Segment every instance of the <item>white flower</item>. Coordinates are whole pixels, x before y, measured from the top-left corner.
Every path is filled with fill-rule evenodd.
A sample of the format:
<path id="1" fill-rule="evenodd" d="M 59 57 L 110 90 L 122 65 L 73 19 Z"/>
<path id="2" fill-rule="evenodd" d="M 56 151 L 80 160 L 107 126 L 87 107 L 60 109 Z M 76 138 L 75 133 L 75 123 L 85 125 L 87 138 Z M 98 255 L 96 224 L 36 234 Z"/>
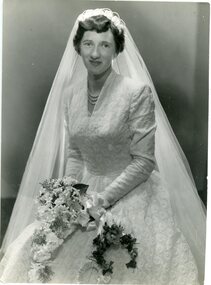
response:
<path id="1" fill-rule="evenodd" d="M 32 283 L 38 283 L 40 282 L 39 277 L 39 269 L 37 268 L 33 268 L 29 270 L 28 274 L 29 282 Z"/>
<path id="2" fill-rule="evenodd" d="M 54 203 L 56 206 L 61 205 L 66 203 L 66 197 L 64 197 L 60 196 L 60 197 L 56 199 Z"/>
<path id="3" fill-rule="evenodd" d="M 38 204 L 39 202 L 42 206 L 42 202 L 46 203 L 47 204 L 51 203 L 52 195 L 50 192 L 46 191 L 46 190 L 45 188 L 45 192 L 41 192 L 39 197 L 38 198 Z"/>
<path id="4" fill-rule="evenodd" d="M 60 178 L 56 179 L 58 180 L 53 180 L 54 182 L 54 187 L 59 187 L 62 181 L 62 179 Z"/>
<path id="5" fill-rule="evenodd" d="M 95 16 L 96 16 L 104 14 L 103 11 L 103 9 L 102 9 L 96 8 L 98 9 L 95 9 L 93 13 L 94 15 Z"/>
<path id="6" fill-rule="evenodd" d="M 118 17 L 117 16 L 113 16 L 115 17 L 112 17 L 111 21 L 113 22 L 115 26 L 116 26 L 120 25 L 120 21 Z"/>
<path id="7" fill-rule="evenodd" d="M 79 182 L 75 179 L 69 176 L 65 177 L 63 179 L 64 184 L 67 185 L 74 185 L 78 183 Z"/>
<path id="8" fill-rule="evenodd" d="M 42 246 L 44 247 L 40 248 L 40 250 L 36 250 L 33 254 L 33 260 L 37 262 L 43 262 L 48 260 L 51 259 L 51 253 L 49 251 L 47 246 Z"/>
<path id="9" fill-rule="evenodd" d="M 51 232 L 49 232 L 46 236 L 46 241 L 50 250 L 51 251 L 52 251 L 58 247 L 63 243 L 63 240 L 57 237 L 55 233 Z"/>
<path id="10" fill-rule="evenodd" d="M 78 21 L 81 22 L 85 21 L 85 16 L 82 14 L 78 16 Z"/>
<path id="11" fill-rule="evenodd" d="M 68 207 L 66 206 L 68 205 L 56 205 L 54 208 L 55 215 L 68 215 L 70 211 Z"/>
<path id="12" fill-rule="evenodd" d="M 46 190 L 42 185 L 39 192 L 40 195 L 45 194 Z"/>
<path id="13" fill-rule="evenodd" d="M 105 9 L 104 14 L 107 18 L 111 20 L 113 16 L 113 12 L 110 10 L 106 10 Z"/>
<path id="14" fill-rule="evenodd" d="M 98 280 L 98 284 L 108 284 L 109 283 L 111 279 L 111 275 L 107 275 L 109 274 L 105 275 L 101 275 L 99 278 L 98 276 L 97 282 Z"/>
<path id="15" fill-rule="evenodd" d="M 38 210 L 37 216 L 40 221 L 50 223 L 55 219 L 55 215 L 54 210 L 50 210 L 48 206 L 41 206 Z"/>
<path id="16" fill-rule="evenodd" d="M 49 274 L 49 278 L 52 273 L 50 266 L 52 264 L 48 262 L 40 263 L 32 262 L 31 267 L 31 268 L 28 273 L 28 278 L 30 283 L 40 283 L 40 281 L 44 281 L 42 275 L 42 278 L 40 278 L 41 276 L 40 274 L 44 273 L 45 277 L 48 277 Z M 48 271 L 46 271 L 46 267 L 48 267 Z"/>
<path id="17" fill-rule="evenodd" d="M 58 188 L 54 188 L 53 192 L 56 196 L 57 195 L 63 192 L 63 189 L 60 187 L 56 187 Z"/>

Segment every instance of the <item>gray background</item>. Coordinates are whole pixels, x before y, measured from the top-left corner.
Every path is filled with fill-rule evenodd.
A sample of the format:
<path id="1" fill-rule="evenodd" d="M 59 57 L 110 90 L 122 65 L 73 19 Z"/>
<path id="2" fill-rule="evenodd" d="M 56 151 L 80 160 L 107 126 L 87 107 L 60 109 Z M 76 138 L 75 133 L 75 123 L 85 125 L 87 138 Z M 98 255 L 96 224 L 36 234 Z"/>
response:
<path id="1" fill-rule="evenodd" d="M 202 197 L 206 196 L 207 139 L 208 111 L 208 42 L 209 4 L 203 3 L 180 3 L 117 1 L 81 1 L 59 0 L 38 0 L 34 1 L 26 0 L 5 0 L 3 9 L 3 72 L 2 107 L 2 198 L 16 197 L 21 179 L 52 82 L 60 61 L 70 32 L 78 14 L 87 8 L 107 7 L 119 13 L 126 23 L 149 69 L 162 104 L 177 137 L 189 161 L 197 187 Z"/>

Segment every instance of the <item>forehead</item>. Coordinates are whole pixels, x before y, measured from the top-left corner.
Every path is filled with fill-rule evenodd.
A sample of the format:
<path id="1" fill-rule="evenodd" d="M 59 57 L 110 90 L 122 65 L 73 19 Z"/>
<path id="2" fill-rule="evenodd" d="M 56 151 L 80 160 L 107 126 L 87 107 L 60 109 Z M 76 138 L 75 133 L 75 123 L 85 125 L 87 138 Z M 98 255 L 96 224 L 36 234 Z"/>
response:
<path id="1" fill-rule="evenodd" d="M 97 33 L 96 31 L 86 31 L 83 36 L 82 41 L 86 40 L 99 41 L 99 42 L 102 41 L 114 42 L 114 39 L 113 34 L 110 29 L 108 31 L 104 32 Z"/>

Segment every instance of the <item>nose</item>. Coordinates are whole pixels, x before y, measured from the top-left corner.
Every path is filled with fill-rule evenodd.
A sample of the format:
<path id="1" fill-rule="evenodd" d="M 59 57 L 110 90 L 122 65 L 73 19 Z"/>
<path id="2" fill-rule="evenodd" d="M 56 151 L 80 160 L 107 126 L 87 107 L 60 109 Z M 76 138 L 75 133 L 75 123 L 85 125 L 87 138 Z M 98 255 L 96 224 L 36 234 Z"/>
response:
<path id="1" fill-rule="evenodd" d="M 97 46 L 94 46 L 91 53 L 91 58 L 94 59 L 101 57 L 100 56 L 99 50 Z"/>

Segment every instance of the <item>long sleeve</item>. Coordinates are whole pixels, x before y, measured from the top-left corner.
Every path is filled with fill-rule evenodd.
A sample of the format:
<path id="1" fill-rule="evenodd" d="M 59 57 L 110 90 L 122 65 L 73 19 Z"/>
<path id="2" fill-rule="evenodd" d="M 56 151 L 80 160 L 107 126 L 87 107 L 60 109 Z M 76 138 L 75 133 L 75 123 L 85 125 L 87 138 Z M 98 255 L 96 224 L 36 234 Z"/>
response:
<path id="1" fill-rule="evenodd" d="M 155 144 L 155 131 L 156 127 L 155 122 L 154 106 L 154 102 L 152 96 L 151 90 L 148 86 L 144 86 L 141 90 L 133 95 L 131 102 L 130 109 L 129 122 L 129 126 L 131 137 L 130 150 L 131 158 L 132 158 L 131 162 L 119 176 L 109 185 L 105 189 L 101 196 L 105 201 L 105 208 L 113 204 L 118 200 L 125 195 L 139 184 L 147 180 L 155 166 L 154 150 Z"/>
<path id="2" fill-rule="evenodd" d="M 81 179 L 84 163 L 80 151 L 74 143 L 70 136 L 69 127 L 69 105 L 70 103 L 66 97 L 64 104 L 64 108 L 65 120 L 64 119 L 66 138 L 66 150 L 67 156 L 65 172 L 65 176 L 70 176 L 80 181 Z"/>

